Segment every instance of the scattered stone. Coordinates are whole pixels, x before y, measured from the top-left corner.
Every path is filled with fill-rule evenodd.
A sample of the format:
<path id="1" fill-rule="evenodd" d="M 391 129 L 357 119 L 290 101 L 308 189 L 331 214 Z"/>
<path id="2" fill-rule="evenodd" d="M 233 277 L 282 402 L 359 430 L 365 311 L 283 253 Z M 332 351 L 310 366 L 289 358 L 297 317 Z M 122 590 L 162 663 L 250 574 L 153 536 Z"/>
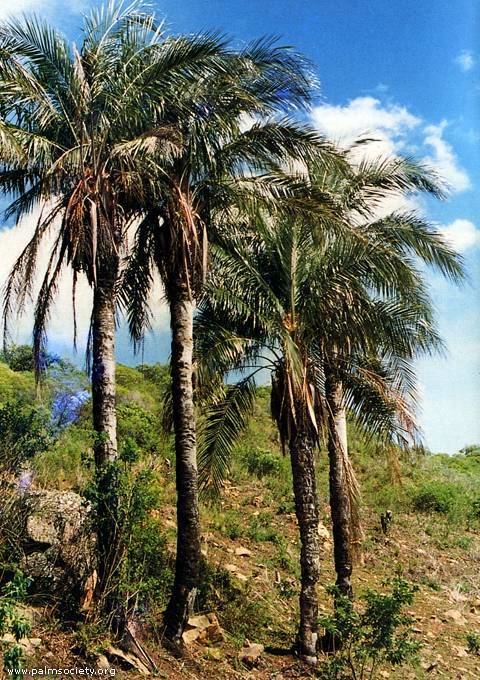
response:
<path id="1" fill-rule="evenodd" d="M 236 556 L 243 557 L 247 557 L 252 555 L 252 552 L 247 548 L 242 546 L 237 548 L 236 547 L 235 554 Z"/>
<path id="2" fill-rule="evenodd" d="M 452 609 L 445 612 L 444 617 L 445 621 L 450 621 L 457 625 L 464 626 L 467 622 L 460 611 Z"/>
<path id="3" fill-rule="evenodd" d="M 467 650 L 466 652 L 465 648 L 457 646 L 454 646 L 453 648 L 456 652 L 456 656 L 460 658 L 465 658 L 469 656 Z"/>
<path id="4" fill-rule="evenodd" d="M 39 638 L 32 638 L 24 637 L 17 641 L 14 635 L 10 633 L 6 633 L 0 638 L 0 642 L 11 644 L 18 644 L 23 650 L 26 655 L 29 656 L 35 653 L 35 650 L 39 648 L 42 644 L 42 640 Z"/>
<path id="5" fill-rule="evenodd" d="M 188 646 L 195 642 L 206 645 L 212 645 L 224 641 L 224 635 L 217 618 L 213 612 L 209 614 L 192 617 L 188 620 L 186 628 L 182 636 L 183 643 Z"/>
<path id="6" fill-rule="evenodd" d="M 262 644 L 252 643 L 247 646 L 243 647 L 240 651 L 238 656 L 240 661 L 250 668 L 254 667 L 257 664 L 260 657 L 264 651 L 264 647 Z"/>

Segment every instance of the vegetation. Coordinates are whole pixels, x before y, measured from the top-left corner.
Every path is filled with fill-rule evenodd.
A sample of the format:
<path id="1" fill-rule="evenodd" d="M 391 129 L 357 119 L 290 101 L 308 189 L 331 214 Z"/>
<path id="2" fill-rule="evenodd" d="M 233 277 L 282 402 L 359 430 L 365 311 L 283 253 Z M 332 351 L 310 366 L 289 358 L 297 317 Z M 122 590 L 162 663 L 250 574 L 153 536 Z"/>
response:
<path id="1" fill-rule="evenodd" d="M 112 0 L 85 18 L 79 48 L 37 17 L 6 21 L 0 25 L 0 192 L 9 202 L 5 215 L 19 219 L 35 210 L 39 215 L 34 232 L 7 279 L 3 303 L 4 349 L 0 359 L 0 536 L 3 594 L 0 605 L 0 632 L 6 636 L 5 669 L 19 668 L 23 654 L 17 642 L 29 632 L 14 603 L 26 595 L 29 586 L 19 570 L 34 548 L 58 549 L 52 534 L 69 522 L 48 520 L 47 535 L 23 541 L 19 533 L 30 528 L 20 509 L 41 487 L 77 491 L 95 530 L 86 539 L 97 567 L 82 582 L 75 614 L 81 621 L 77 639 L 85 655 L 103 649 L 111 635 L 155 670 L 155 663 L 138 640 L 161 640 L 182 656 L 195 612 L 207 613 L 208 628 L 215 627 L 214 611 L 234 648 L 254 639 L 293 651 L 302 661 L 317 667 L 321 649 L 334 655 L 321 660 L 318 677 L 364 679 L 413 662 L 420 648 L 410 613 L 419 585 L 402 578 L 402 561 L 409 562 L 408 575 L 433 591 L 440 587 L 432 573 L 421 573 L 390 537 L 400 523 L 417 522 L 432 548 L 470 551 L 480 524 L 480 448 L 473 444 L 451 457 L 422 452 L 416 419 L 415 358 L 442 348 L 424 271 L 428 266 L 456 283 L 463 279 L 463 263 L 435 227 L 411 211 L 378 216 L 384 200 L 420 192 L 442 197 L 441 179 L 413 160 L 399 157 L 359 160 L 358 146 L 341 151 L 302 121 L 315 94 L 316 77 L 304 57 L 270 39 L 259 39 L 239 50 L 217 35 L 170 36 L 141 1 Z M 93 293 L 87 356 L 89 377 L 46 349 L 48 323 L 62 272 L 71 269 L 73 308 L 78 277 L 85 277 Z M 172 352 L 169 366 L 117 367 L 115 359 L 116 318 L 124 312 L 135 349 L 153 320 L 149 300 L 155 278 L 160 277 L 170 313 Z M 40 249 L 49 233 L 54 242 L 35 302 L 33 348 L 10 343 L 13 320 L 33 294 Z M 389 569 L 353 602 L 353 559 L 367 552 L 388 556 Z M 261 556 L 247 576 L 226 554 L 240 559 Z M 470 655 L 479 654 L 476 632 L 466 637 Z M 361 522 L 360 488 L 364 488 L 367 536 Z M 325 523 L 332 527 L 333 554 L 326 565 L 330 535 Z M 261 371 L 270 377 L 270 386 L 257 386 Z M 462 624 L 461 612 L 446 612 Z M 334 599 L 319 600 L 321 588 Z M 221 542 L 209 541 L 209 527 Z M 325 569 L 335 586 L 327 588 Z"/>

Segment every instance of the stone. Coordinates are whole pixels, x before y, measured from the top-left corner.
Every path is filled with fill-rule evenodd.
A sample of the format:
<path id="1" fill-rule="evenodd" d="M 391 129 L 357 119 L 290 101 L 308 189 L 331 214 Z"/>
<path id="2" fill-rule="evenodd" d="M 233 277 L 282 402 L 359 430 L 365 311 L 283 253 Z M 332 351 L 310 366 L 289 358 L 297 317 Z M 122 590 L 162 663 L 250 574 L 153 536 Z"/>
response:
<path id="1" fill-rule="evenodd" d="M 454 646 L 453 648 L 456 652 L 456 656 L 459 658 L 465 658 L 469 656 L 469 655 L 465 648 L 458 646 Z"/>
<path id="2" fill-rule="evenodd" d="M 31 592 L 49 596 L 62 604 L 64 612 L 75 613 L 82 609 L 86 611 L 90 606 L 93 595 L 96 551 L 95 546 L 95 535 L 93 529 L 91 505 L 79 495 L 71 491 L 58 491 L 38 490 L 25 493 L 17 498 L 16 507 L 21 526 L 19 538 L 23 553 L 20 566 L 24 574 L 32 580 Z"/>
<path id="3" fill-rule="evenodd" d="M 322 522 L 319 522 L 318 527 L 318 533 L 319 537 L 325 540 L 329 540 L 331 539 L 330 532 L 325 526 Z"/>
<path id="4" fill-rule="evenodd" d="M 248 667 L 252 668 L 257 664 L 260 657 L 264 651 L 264 645 L 256 643 L 252 643 L 247 646 L 243 647 L 238 654 L 239 660 L 243 663 Z"/>
<path id="5" fill-rule="evenodd" d="M 208 614 L 191 617 L 188 621 L 182 639 L 185 645 L 188 646 L 195 642 L 206 645 L 214 645 L 224 640 L 224 635 L 217 618 L 213 612 Z"/>
<path id="6" fill-rule="evenodd" d="M 464 626 L 467 622 L 467 621 L 459 610 L 452 610 L 445 611 L 444 618 L 445 620 L 450 621 L 457 625 Z"/>
<path id="7" fill-rule="evenodd" d="M 236 547 L 235 554 L 236 556 L 243 557 L 247 557 L 252 555 L 252 553 L 249 549 L 242 546 L 237 548 Z"/>
<path id="8" fill-rule="evenodd" d="M 109 669 L 111 668 L 111 664 L 107 657 L 103 654 L 98 654 L 95 660 L 95 664 L 98 669 Z"/>

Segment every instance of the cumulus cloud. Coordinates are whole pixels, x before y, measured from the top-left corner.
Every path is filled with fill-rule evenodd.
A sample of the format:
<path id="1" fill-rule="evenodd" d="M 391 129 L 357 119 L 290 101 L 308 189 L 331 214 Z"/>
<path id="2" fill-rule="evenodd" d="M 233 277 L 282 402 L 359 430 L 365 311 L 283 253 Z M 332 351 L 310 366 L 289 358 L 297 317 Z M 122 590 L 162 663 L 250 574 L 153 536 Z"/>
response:
<path id="1" fill-rule="evenodd" d="M 453 61 L 459 66 L 462 71 L 466 72 L 470 71 L 475 67 L 476 63 L 476 59 L 474 55 L 471 50 L 462 50 Z"/>
<path id="2" fill-rule="evenodd" d="M 314 108 L 312 112 L 313 122 L 320 132 L 344 146 L 348 146 L 361 137 L 369 137 L 377 140 L 363 149 L 369 156 L 388 155 L 398 153 L 404 148 L 408 133 L 420 125 L 421 119 L 409 112 L 407 108 L 397 105 L 391 105 L 383 106 L 379 99 L 369 96 L 353 98 L 346 106 L 338 106 L 327 104 L 320 105 Z"/>
<path id="3" fill-rule="evenodd" d="M 404 106 L 389 103 L 384 104 L 378 99 L 371 96 L 355 98 L 345 105 L 322 104 L 312 109 L 312 120 L 318 130 L 344 147 L 348 147 L 356 140 L 362 137 L 371 138 L 375 141 L 357 148 L 355 157 L 371 158 L 390 156 L 403 153 L 409 155 L 414 154 L 417 158 L 433 168 L 446 183 L 453 192 L 460 192 L 471 188 L 471 181 L 466 171 L 461 166 L 452 146 L 444 137 L 448 122 L 443 120 L 439 125 L 430 124 L 413 114 Z"/>
<path id="4" fill-rule="evenodd" d="M 450 223 L 440 228 L 440 231 L 456 250 L 461 253 L 480 245 L 480 230 L 476 228 L 475 224 L 469 220 L 465 219 L 457 219 Z"/>
<path id="5" fill-rule="evenodd" d="M 452 147 L 443 137 L 444 132 L 447 126 L 447 121 L 443 121 L 438 125 L 429 125 L 424 128 L 425 135 L 424 144 L 432 148 L 434 154 L 425 158 L 425 162 L 429 164 L 436 169 L 439 174 L 448 184 L 451 190 L 457 192 L 464 191 L 471 188 L 471 182 L 467 173 L 460 165 Z"/>

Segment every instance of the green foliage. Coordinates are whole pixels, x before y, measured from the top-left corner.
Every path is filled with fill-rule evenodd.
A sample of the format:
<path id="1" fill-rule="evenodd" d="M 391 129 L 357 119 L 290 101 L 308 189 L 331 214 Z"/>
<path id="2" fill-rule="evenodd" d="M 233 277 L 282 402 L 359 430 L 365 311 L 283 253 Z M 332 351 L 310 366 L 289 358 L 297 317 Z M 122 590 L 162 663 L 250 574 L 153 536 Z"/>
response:
<path id="1" fill-rule="evenodd" d="M 1 353 L 0 360 L 5 362 L 13 371 L 17 372 L 30 371 L 34 371 L 33 352 L 32 347 L 28 345 L 12 345 L 5 351 Z"/>
<path id="2" fill-rule="evenodd" d="M 459 503 L 462 491 L 458 486 L 439 480 L 433 480 L 425 483 L 416 490 L 413 497 L 413 506 L 415 510 L 422 512 L 434 512 L 447 514 L 453 511 Z"/>
<path id="3" fill-rule="evenodd" d="M 480 656 L 480 633 L 473 632 L 469 632 L 466 636 L 467 646 L 468 652 L 476 655 Z"/>
<path id="4" fill-rule="evenodd" d="M 278 543 L 280 539 L 280 535 L 272 523 L 273 517 L 270 512 L 264 511 L 252 517 L 249 526 L 247 534 L 250 539 L 257 542 L 267 542 Z"/>
<path id="5" fill-rule="evenodd" d="M 258 641 L 266 641 L 266 631 L 273 621 L 264 600 L 248 588 L 237 587 L 229 573 L 220 566 L 216 566 L 203 562 L 201 570 L 201 577 L 196 605 L 199 611 L 213 611 L 217 612 L 221 626 L 230 634 L 238 646 L 242 645 L 246 639 Z"/>
<path id="6" fill-rule="evenodd" d="M 121 540 L 124 552 L 124 557 L 121 564 L 121 574 L 120 589 L 126 604 L 126 608 L 140 611 L 161 609 L 166 603 L 173 581 L 173 563 L 167 549 L 167 545 L 159 519 L 155 513 L 161 505 L 162 489 L 155 470 L 142 466 L 139 470 L 125 469 L 120 476 Z"/>
<path id="7" fill-rule="evenodd" d="M 23 666 L 24 658 L 22 648 L 17 644 L 20 639 L 27 636 L 30 631 L 30 623 L 17 613 L 16 605 L 24 599 L 27 593 L 29 582 L 20 571 L 17 571 L 12 580 L 5 585 L 2 590 L 0 600 L 0 636 L 9 633 L 14 636 L 16 643 L 4 643 L 3 664 L 6 671 L 10 670 L 21 669 Z"/>
<path id="8" fill-rule="evenodd" d="M 46 450 L 52 441 L 47 414 L 39 408 L 19 400 L 10 400 L 0 405 L 0 471 L 5 472 L 17 473 L 24 462 L 32 458 L 37 454 Z"/>
<path id="9" fill-rule="evenodd" d="M 327 664 L 322 677 L 329 680 L 338 680 L 375 678 L 382 665 L 400 666 L 415 661 L 420 645 L 412 638 L 411 631 L 412 618 L 403 613 L 404 607 L 412 604 L 416 588 L 397 576 L 390 583 L 390 593 L 381 593 L 371 590 L 367 591 L 362 599 L 364 603 L 361 611 L 357 611 L 349 598 L 342 597 L 334 587 L 331 591 L 336 597 L 336 610 L 335 615 L 323 618 L 320 622 L 325 628 L 331 639 L 337 642 L 337 652 Z"/>
<path id="10" fill-rule="evenodd" d="M 153 413 L 137 403 L 122 403 L 117 407 L 118 427 L 118 435 L 119 441 L 125 443 L 127 440 L 144 454 L 159 454 L 165 447 L 165 440 L 162 436 L 158 417 Z"/>
<path id="11" fill-rule="evenodd" d="M 245 464 L 249 474 L 255 475 L 260 479 L 268 475 L 278 474 L 280 471 L 280 460 L 278 456 L 268 450 L 256 448 L 250 448 L 244 454 Z"/>

